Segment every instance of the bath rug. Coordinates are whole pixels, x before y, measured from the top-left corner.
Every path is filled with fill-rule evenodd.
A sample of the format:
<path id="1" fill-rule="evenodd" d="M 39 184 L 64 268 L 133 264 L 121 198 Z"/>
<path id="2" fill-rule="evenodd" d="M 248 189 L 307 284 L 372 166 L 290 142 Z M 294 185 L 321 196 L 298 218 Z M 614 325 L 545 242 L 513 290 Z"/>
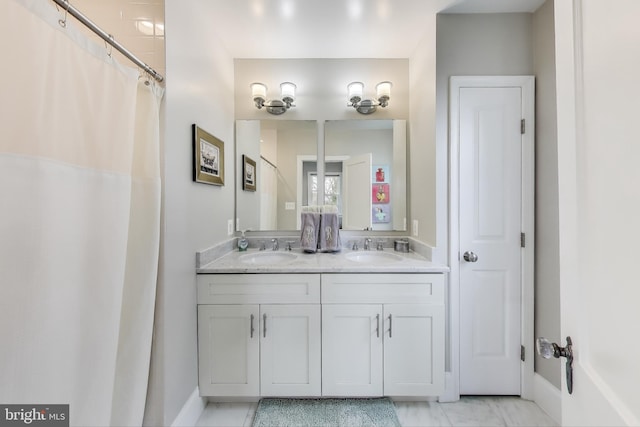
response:
<path id="1" fill-rule="evenodd" d="M 266 398 L 260 400 L 253 422 L 252 427 L 401 427 L 393 404 L 389 398 L 358 399 L 353 398 L 341 399 L 333 398 L 323 399 L 294 399 Z"/>

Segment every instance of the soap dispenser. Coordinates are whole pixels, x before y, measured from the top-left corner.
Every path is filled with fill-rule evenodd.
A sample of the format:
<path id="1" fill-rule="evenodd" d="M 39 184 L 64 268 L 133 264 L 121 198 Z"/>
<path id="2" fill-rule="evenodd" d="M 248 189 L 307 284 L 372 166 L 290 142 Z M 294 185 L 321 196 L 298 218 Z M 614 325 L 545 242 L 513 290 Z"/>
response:
<path id="1" fill-rule="evenodd" d="M 245 232 L 250 230 L 242 230 L 241 232 L 241 236 L 238 241 L 237 246 L 238 244 L 238 250 L 241 251 L 246 251 L 248 247 L 249 243 L 248 239 L 245 236 Z"/>

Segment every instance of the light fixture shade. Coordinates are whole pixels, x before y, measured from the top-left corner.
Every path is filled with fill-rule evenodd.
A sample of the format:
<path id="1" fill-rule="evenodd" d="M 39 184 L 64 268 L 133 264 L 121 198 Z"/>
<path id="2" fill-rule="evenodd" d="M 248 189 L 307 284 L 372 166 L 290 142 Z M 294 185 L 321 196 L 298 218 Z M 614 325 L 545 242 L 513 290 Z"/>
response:
<path id="1" fill-rule="evenodd" d="M 353 82 L 348 85 L 348 98 L 350 102 L 355 103 L 359 102 L 362 99 L 363 95 L 364 84 L 361 82 Z"/>
<path id="2" fill-rule="evenodd" d="M 390 81 L 384 81 L 377 84 L 376 86 L 377 100 L 386 99 L 386 100 L 390 99 L 390 95 L 392 84 Z"/>
<path id="3" fill-rule="evenodd" d="M 295 101 L 296 84 L 289 82 L 284 82 L 280 84 L 281 92 L 281 100 L 291 102 Z"/>
<path id="4" fill-rule="evenodd" d="M 258 99 L 264 101 L 266 100 L 267 87 L 264 84 L 255 82 L 257 83 L 252 83 L 250 86 L 251 90 L 252 98 L 255 102 Z"/>

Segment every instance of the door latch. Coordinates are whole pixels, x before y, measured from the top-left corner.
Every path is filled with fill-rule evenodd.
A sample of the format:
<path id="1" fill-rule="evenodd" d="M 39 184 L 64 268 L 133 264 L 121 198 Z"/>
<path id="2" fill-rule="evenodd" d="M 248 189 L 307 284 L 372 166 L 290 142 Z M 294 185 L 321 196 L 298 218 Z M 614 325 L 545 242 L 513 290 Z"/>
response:
<path id="1" fill-rule="evenodd" d="M 537 339 L 537 351 L 540 356 L 546 359 L 553 357 L 555 358 L 566 357 L 566 380 L 568 393 L 572 395 L 573 387 L 573 373 L 572 364 L 573 360 L 572 347 L 572 341 L 570 335 L 566 339 L 567 343 L 565 347 L 561 347 L 557 344 L 551 342 L 545 338 L 541 337 Z"/>

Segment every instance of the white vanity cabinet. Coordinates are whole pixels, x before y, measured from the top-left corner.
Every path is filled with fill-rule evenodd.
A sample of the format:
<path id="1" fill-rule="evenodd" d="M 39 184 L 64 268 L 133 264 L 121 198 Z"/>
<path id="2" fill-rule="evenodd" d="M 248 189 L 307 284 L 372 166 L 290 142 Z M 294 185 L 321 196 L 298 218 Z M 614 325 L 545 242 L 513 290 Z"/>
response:
<path id="1" fill-rule="evenodd" d="M 202 396 L 219 397 L 258 397 L 262 396 L 301 397 L 319 396 L 334 397 L 358 396 L 431 397 L 440 395 L 444 390 L 445 331 L 444 320 L 444 275 L 440 273 L 390 273 L 378 274 L 344 273 L 273 274 L 201 274 L 197 275 L 198 293 L 199 388 Z"/>
<path id="2" fill-rule="evenodd" d="M 322 274 L 322 378 L 323 396 L 439 396 L 444 390 L 444 279 L 442 274 Z"/>
<path id="3" fill-rule="evenodd" d="M 240 396 L 321 396 L 320 276 L 315 274 L 202 274 L 197 276 L 198 294 L 198 324 L 199 386 L 201 396 Z"/>

